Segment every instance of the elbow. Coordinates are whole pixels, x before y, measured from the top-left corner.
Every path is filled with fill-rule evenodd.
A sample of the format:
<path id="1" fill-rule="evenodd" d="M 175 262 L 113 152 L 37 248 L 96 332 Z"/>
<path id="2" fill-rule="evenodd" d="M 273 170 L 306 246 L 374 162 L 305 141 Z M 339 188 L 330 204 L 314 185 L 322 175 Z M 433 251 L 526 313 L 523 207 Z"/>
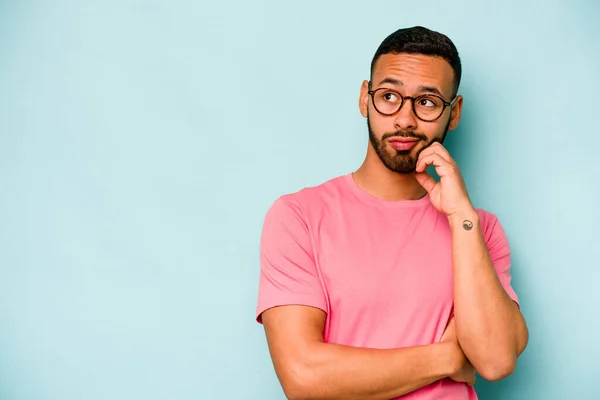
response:
<path id="1" fill-rule="evenodd" d="M 480 367 L 477 371 L 481 377 L 486 380 L 494 382 L 499 381 L 506 378 L 511 375 L 514 371 L 516 367 L 516 357 L 506 357 L 502 360 L 496 360 L 493 362 L 489 362 Z"/>
<path id="2" fill-rule="evenodd" d="M 506 378 L 512 374 L 515 371 L 518 357 L 524 350 L 527 345 L 528 339 L 528 335 L 527 328 L 524 326 L 517 338 L 515 345 L 511 349 L 507 349 L 493 355 L 490 355 L 487 361 L 481 366 L 481 370 L 477 369 L 480 376 L 489 381 L 495 382 Z"/>
<path id="3" fill-rule="evenodd" d="M 310 394 L 306 387 L 296 384 L 283 384 L 282 386 L 286 399 L 291 400 L 310 400 L 315 399 Z"/>
<path id="4" fill-rule="evenodd" d="M 308 367 L 297 365 L 287 370 L 280 379 L 281 385 L 285 395 L 288 400 L 309 400 L 318 399 L 315 389 L 317 387 L 314 382 L 314 374 L 310 372 Z"/>

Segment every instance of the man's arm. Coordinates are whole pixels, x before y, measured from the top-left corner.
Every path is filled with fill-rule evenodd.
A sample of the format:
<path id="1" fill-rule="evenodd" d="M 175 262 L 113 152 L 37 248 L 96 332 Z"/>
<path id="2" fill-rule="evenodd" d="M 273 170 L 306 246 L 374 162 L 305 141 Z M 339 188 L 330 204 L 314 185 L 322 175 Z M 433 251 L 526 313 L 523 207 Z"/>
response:
<path id="1" fill-rule="evenodd" d="M 360 348 L 324 343 L 322 335 L 326 316 L 325 312 L 316 308 L 304 306 L 281 306 L 266 310 L 262 315 L 269 348 L 276 372 L 288 399 L 347 399 L 362 400 L 389 399 L 411 392 L 445 377 L 472 384 L 474 380 L 474 372 L 456 341 L 450 340 L 429 345 L 387 350 Z"/>
<path id="2" fill-rule="evenodd" d="M 515 368 L 518 355 L 524 350 L 528 340 L 528 334 L 524 319 L 514 301 L 510 298 L 499 280 L 497 272 L 490 258 L 480 225 L 480 219 L 467 194 L 466 187 L 458 166 L 441 143 L 434 143 L 420 153 L 416 168 L 415 178 L 429 194 L 433 206 L 449 218 L 451 232 L 454 275 L 454 308 L 458 341 L 465 354 L 481 376 L 488 380 L 499 380 L 511 374 Z M 440 178 L 438 183 L 426 170 L 428 165 L 433 165 Z M 510 263 L 506 263 L 503 267 L 508 268 Z"/>
<path id="3" fill-rule="evenodd" d="M 528 339 L 528 333 L 525 321 L 516 303 L 509 297 L 499 280 L 495 269 L 490 258 L 480 225 L 480 218 L 474 209 L 468 209 L 452 215 L 449 219 L 451 228 L 454 275 L 454 301 L 456 326 L 459 343 L 468 358 L 482 377 L 492 381 L 503 379 L 514 371 L 517 358 L 525 349 Z"/>

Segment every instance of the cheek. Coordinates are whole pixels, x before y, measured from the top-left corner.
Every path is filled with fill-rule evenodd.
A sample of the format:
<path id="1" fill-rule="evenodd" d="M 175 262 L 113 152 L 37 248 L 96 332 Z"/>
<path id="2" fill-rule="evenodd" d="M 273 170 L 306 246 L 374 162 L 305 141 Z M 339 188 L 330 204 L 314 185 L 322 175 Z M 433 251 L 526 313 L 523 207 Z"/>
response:
<path id="1" fill-rule="evenodd" d="M 429 142 L 433 141 L 432 140 L 441 138 L 443 136 L 445 125 L 441 124 L 426 124 L 421 126 L 421 130 L 420 132 L 427 136 Z"/>
<path id="2" fill-rule="evenodd" d="M 373 117 L 373 112 L 370 112 L 370 116 L 369 120 L 370 126 L 372 131 L 375 135 L 379 139 L 386 133 L 394 132 L 396 130 L 394 126 L 393 119 L 391 118 L 383 118 L 379 116 Z"/>

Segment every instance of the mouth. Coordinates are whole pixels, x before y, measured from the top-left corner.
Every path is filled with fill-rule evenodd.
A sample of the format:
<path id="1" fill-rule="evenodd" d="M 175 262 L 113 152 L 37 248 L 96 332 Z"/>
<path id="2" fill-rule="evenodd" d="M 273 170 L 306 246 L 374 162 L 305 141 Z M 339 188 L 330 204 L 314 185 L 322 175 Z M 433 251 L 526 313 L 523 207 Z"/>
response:
<path id="1" fill-rule="evenodd" d="M 409 150 L 413 148 L 419 141 L 418 139 L 408 138 L 393 138 L 389 140 L 389 142 L 391 146 L 398 150 Z"/>

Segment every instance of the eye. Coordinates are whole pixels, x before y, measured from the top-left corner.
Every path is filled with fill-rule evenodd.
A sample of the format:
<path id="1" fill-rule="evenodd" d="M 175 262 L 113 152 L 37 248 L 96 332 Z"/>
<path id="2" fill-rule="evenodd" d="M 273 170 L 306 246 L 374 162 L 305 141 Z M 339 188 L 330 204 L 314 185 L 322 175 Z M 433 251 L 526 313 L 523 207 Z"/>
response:
<path id="1" fill-rule="evenodd" d="M 438 106 L 440 102 L 439 100 L 433 97 L 420 97 L 418 101 L 418 106 L 423 107 L 429 108 L 429 107 L 433 108 Z"/>
<path id="2" fill-rule="evenodd" d="M 394 103 L 399 101 L 399 97 L 397 93 L 390 91 L 382 93 L 382 97 L 383 99 L 388 102 Z"/>

